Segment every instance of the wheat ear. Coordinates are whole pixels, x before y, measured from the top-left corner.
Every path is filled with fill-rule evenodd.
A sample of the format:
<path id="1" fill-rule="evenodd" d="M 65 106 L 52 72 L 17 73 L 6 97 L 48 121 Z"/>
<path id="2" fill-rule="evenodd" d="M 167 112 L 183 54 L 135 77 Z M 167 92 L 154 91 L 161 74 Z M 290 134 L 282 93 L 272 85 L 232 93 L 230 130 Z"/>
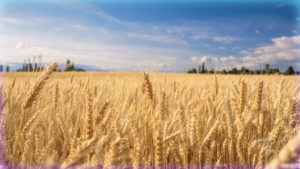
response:
<path id="1" fill-rule="evenodd" d="M 42 74 L 39 78 L 35 84 L 31 89 L 29 93 L 22 106 L 22 115 L 21 120 L 19 125 L 19 129 L 17 133 L 16 145 L 17 147 L 19 142 L 22 126 L 24 121 L 25 113 L 26 109 L 32 106 L 33 102 L 36 100 L 37 96 L 38 95 L 48 79 L 49 79 L 54 69 L 55 69 L 60 65 L 58 64 L 60 63 L 56 62 L 54 63 L 45 69 Z M 14 152 L 14 156 L 16 156 L 18 152 Z"/>

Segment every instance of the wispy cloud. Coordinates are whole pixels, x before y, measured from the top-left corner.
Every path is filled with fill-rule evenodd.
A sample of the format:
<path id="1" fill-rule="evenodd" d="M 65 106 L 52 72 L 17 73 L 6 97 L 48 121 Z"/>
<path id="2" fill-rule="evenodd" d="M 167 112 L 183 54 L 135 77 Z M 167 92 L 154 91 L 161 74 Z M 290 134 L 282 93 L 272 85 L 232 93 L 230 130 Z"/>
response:
<path id="1" fill-rule="evenodd" d="M 90 7 L 87 8 L 89 9 L 84 9 L 90 11 L 87 13 L 91 13 L 98 16 L 111 22 L 121 24 L 125 26 L 130 26 L 134 27 L 138 26 L 138 24 L 134 22 L 131 22 L 118 19 L 108 14 L 99 8 L 90 6 Z"/>
<path id="2" fill-rule="evenodd" d="M 76 30 L 87 30 L 89 28 L 79 25 L 72 25 L 72 29 L 73 28 Z"/>
<path id="3" fill-rule="evenodd" d="M 226 48 L 221 46 L 217 48 L 224 50 Z"/>
<path id="4" fill-rule="evenodd" d="M 208 38 L 208 35 L 204 34 L 200 34 L 202 35 L 196 35 L 192 38 L 194 39 L 195 39 L 195 40 Z"/>
<path id="5" fill-rule="evenodd" d="M 297 34 L 298 33 L 297 30 L 294 30 L 291 32 Z"/>
<path id="6" fill-rule="evenodd" d="M 259 33 L 259 31 L 257 30 L 255 30 L 255 33 Z"/>
<path id="7" fill-rule="evenodd" d="M 278 8 L 279 7 L 284 7 L 282 6 L 293 4 L 291 3 L 284 3 L 280 4 L 274 6 Z"/>
<path id="8" fill-rule="evenodd" d="M 1 21 L 12 24 L 21 25 L 25 23 L 26 22 L 13 18 L 8 18 L 6 17 L 1 19 L 3 20 Z"/>
<path id="9" fill-rule="evenodd" d="M 183 40 L 174 38 L 164 35 L 154 35 L 142 34 L 134 33 L 130 33 L 129 32 L 128 37 L 137 38 L 139 38 L 144 40 L 160 42 L 165 43 L 174 43 L 183 44 L 187 44 L 187 42 Z"/>
<path id="10" fill-rule="evenodd" d="M 223 43 L 228 43 L 228 44 L 239 39 L 232 37 L 215 37 L 214 36 L 213 41 L 215 41 Z"/>

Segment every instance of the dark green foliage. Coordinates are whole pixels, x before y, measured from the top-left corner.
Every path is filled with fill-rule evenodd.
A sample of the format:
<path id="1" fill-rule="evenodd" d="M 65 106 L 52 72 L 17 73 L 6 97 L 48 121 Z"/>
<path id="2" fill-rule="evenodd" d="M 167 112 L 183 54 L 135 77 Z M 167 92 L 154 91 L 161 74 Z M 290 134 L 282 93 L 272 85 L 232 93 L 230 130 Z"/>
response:
<path id="1" fill-rule="evenodd" d="M 223 74 L 227 74 L 226 70 L 224 69 L 219 73 Z"/>
<path id="2" fill-rule="evenodd" d="M 202 68 L 201 73 L 205 73 L 205 62 L 202 63 Z"/>
<path id="3" fill-rule="evenodd" d="M 287 75 L 293 75 L 295 72 L 292 66 L 289 66 L 284 74 Z"/>
<path id="4" fill-rule="evenodd" d="M 194 68 L 190 69 L 186 72 L 189 73 L 197 73 L 197 70 Z"/>
<path id="5" fill-rule="evenodd" d="M 67 61 L 66 68 L 64 71 L 86 71 L 80 68 L 75 68 L 74 63 L 75 62 L 70 62 L 69 58 Z"/>
<path id="6" fill-rule="evenodd" d="M 270 66 L 267 62 L 267 64 L 265 64 L 265 70 L 268 74 L 270 67 Z"/>
<path id="7" fill-rule="evenodd" d="M 237 74 L 237 68 L 234 67 L 231 71 L 231 74 Z"/>
<path id="8" fill-rule="evenodd" d="M 9 72 L 9 66 L 6 67 L 6 72 Z"/>
<path id="9" fill-rule="evenodd" d="M 273 69 L 272 68 L 272 73 L 275 74 L 275 73 L 279 73 L 279 69 L 277 68 Z"/>
<path id="10" fill-rule="evenodd" d="M 71 63 L 69 59 L 67 59 L 66 68 L 64 71 L 74 71 L 75 69 L 74 63 L 73 62 Z"/>
<path id="11" fill-rule="evenodd" d="M 250 72 L 247 68 L 243 67 L 242 67 L 240 71 L 241 73 L 246 74 L 250 73 Z"/>

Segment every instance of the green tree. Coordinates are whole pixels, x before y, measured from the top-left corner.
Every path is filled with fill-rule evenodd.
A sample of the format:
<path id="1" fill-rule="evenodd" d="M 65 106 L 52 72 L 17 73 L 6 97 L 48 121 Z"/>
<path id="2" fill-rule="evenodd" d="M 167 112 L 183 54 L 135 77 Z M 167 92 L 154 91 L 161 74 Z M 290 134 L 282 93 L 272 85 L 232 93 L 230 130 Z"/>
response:
<path id="1" fill-rule="evenodd" d="M 245 74 L 243 73 L 247 73 L 251 72 L 247 69 L 248 68 L 242 67 L 240 71 L 241 71 L 241 73 Z"/>
<path id="2" fill-rule="evenodd" d="M 202 68 L 201 73 L 205 73 L 205 62 L 202 63 Z"/>
<path id="3" fill-rule="evenodd" d="M 295 73 L 293 67 L 291 66 L 289 66 L 284 74 L 287 75 L 293 75 Z"/>
<path id="4" fill-rule="evenodd" d="M 189 73 L 197 73 L 197 70 L 194 68 L 190 69 L 186 72 Z"/>
<path id="5" fill-rule="evenodd" d="M 231 71 L 232 74 L 237 74 L 237 68 L 234 67 Z"/>
<path id="6" fill-rule="evenodd" d="M 266 73 L 269 73 L 270 67 L 271 66 L 267 63 L 266 65 L 265 63 L 265 69 Z"/>
<path id="7" fill-rule="evenodd" d="M 277 68 L 273 69 L 272 70 L 272 74 L 279 73 L 279 69 Z"/>
<path id="8" fill-rule="evenodd" d="M 74 71 L 75 70 L 74 63 L 73 61 L 72 64 L 68 58 L 67 60 L 66 67 L 65 71 Z"/>
<path id="9" fill-rule="evenodd" d="M 201 71 L 201 65 L 199 65 L 198 72 L 200 75 Z"/>
<path id="10" fill-rule="evenodd" d="M 9 72 L 9 66 L 6 67 L 6 72 Z"/>
<path id="11" fill-rule="evenodd" d="M 227 74 L 226 70 L 224 68 L 221 72 L 221 74 Z"/>
<path id="12" fill-rule="evenodd" d="M 32 63 L 29 63 L 29 71 L 33 71 Z"/>

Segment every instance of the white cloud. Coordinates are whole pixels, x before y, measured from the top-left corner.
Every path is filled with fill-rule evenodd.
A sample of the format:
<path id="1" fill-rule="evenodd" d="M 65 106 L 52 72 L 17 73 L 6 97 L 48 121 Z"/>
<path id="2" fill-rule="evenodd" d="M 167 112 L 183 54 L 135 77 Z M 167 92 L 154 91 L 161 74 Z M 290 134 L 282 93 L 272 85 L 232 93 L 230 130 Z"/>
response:
<path id="1" fill-rule="evenodd" d="M 236 57 L 230 56 L 228 57 L 224 57 L 220 58 L 220 61 L 225 62 L 230 62 L 235 61 L 238 59 Z"/>
<path id="2" fill-rule="evenodd" d="M 224 50 L 226 48 L 221 46 L 218 48 Z"/>
<path id="3" fill-rule="evenodd" d="M 273 26 L 271 24 L 269 28 L 272 30 Z"/>
<path id="4" fill-rule="evenodd" d="M 215 37 L 214 36 L 213 41 L 217 41 L 223 43 L 231 43 L 233 41 L 239 40 L 237 38 L 229 37 Z"/>
<path id="5" fill-rule="evenodd" d="M 88 9 L 88 13 L 91 13 L 101 17 L 111 22 L 117 23 L 120 24 L 127 26 L 138 26 L 138 24 L 133 22 L 126 21 L 120 20 L 110 15 L 109 15 L 102 10 L 96 7 L 97 8 L 91 7 Z"/>
<path id="6" fill-rule="evenodd" d="M 259 33 L 258 29 L 257 31 L 256 29 L 255 33 Z"/>
<path id="7" fill-rule="evenodd" d="M 300 20 L 300 17 L 299 17 L 297 18 L 296 19 L 296 20 Z"/>
<path id="8" fill-rule="evenodd" d="M 206 67 L 209 65 L 213 68 L 220 69 L 218 70 L 225 69 L 230 68 L 230 69 L 234 67 L 239 68 L 240 68 L 249 64 L 244 64 L 242 60 L 239 58 L 235 57 L 231 55 L 232 56 L 217 58 L 219 57 L 205 56 L 201 57 L 197 57 L 195 56 L 191 58 L 192 62 L 200 64 L 203 62 L 205 62 L 207 66 Z"/>
<path id="9" fill-rule="evenodd" d="M 86 30 L 88 28 L 80 25 L 73 25 L 72 27 L 76 30 Z"/>
<path id="10" fill-rule="evenodd" d="M 3 18 L 2 21 L 7 23 L 19 25 L 24 24 L 24 22 L 20 20 L 12 18 Z"/>
<path id="11" fill-rule="evenodd" d="M 197 40 L 200 39 L 204 39 L 208 37 L 205 35 L 196 35 L 196 37 L 195 35 L 193 39 Z"/>
<path id="12" fill-rule="evenodd" d="M 21 42 L 20 42 L 14 47 L 17 48 L 26 48 L 28 47 Z"/>
<path id="13" fill-rule="evenodd" d="M 297 30 L 294 30 L 291 32 L 297 34 L 298 33 Z"/>
<path id="14" fill-rule="evenodd" d="M 241 51 L 238 52 L 246 56 L 242 57 L 233 57 L 235 56 L 218 57 L 220 58 L 208 56 L 198 57 L 195 56 L 190 59 L 195 63 L 200 63 L 205 62 L 213 65 L 214 64 L 218 63 L 219 67 L 219 70 L 224 69 L 231 68 L 235 67 L 239 69 L 243 66 L 249 69 L 256 68 L 260 69 L 262 64 L 267 62 L 271 64 L 283 64 L 283 63 L 292 65 L 297 63 L 297 59 L 299 59 L 300 53 L 300 49 L 297 48 L 300 44 L 300 36 L 286 37 L 282 36 L 284 37 L 270 39 L 273 41 L 273 44 Z"/>
<path id="15" fill-rule="evenodd" d="M 241 51 L 240 53 L 249 55 L 248 56 L 241 59 L 244 61 L 248 61 L 250 60 L 254 62 L 260 62 L 264 61 L 265 62 L 278 63 L 283 61 L 291 64 L 294 62 L 288 62 L 291 61 L 295 61 L 299 58 L 300 52 L 298 48 L 300 44 L 300 36 L 297 36 L 287 37 L 284 36 L 280 38 L 276 38 L 270 39 L 274 42 L 272 43 L 274 44 L 252 49 L 249 50 L 251 51 Z"/>
<path id="16" fill-rule="evenodd" d="M 201 57 L 194 56 L 191 58 L 192 62 L 198 63 L 202 63 L 203 62 L 211 64 L 214 63 L 218 62 L 218 58 L 216 57 L 209 56 L 205 56 Z"/>
<path id="17" fill-rule="evenodd" d="M 280 7 L 291 4 L 292 3 L 284 3 L 280 4 L 274 6 L 278 8 L 279 7 Z"/>
<path id="18" fill-rule="evenodd" d="M 191 58 L 192 62 L 197 62 L 198 63 L 200 61 L 198 57 L 195 56 Z"/>
<path id="19" fill-rule="evenodd" d="M 242 54 L 249 54 L 249 52 L 245 50 L 239 52 Z"/>
<path id="20" fill-rule="evenodd" d="M 169 67 L 171 65 L 169 64 L 159 64 L 159 67 Z"/>
<path id="21" fill-rule="evenodd" d="M 129 32 L 128 37 L 139 38 L 144 40 L 160 42 L 167 43 L 173 43 L 182 44 L 186 44 L 186 42 L 184 40 L 173 38 L 169 36 L 159 35 L 155 36 L 155 35 L 142 34 L 134 33 L 130 33 Z"/>
<path id="22" fill-rule="evenodd" d="M 208 33 L 206 32 L 202 33 L 198 33 L 192 37 L 192 38 L 196 40 L 200 39 L 204 39 L 209 37 Z"/>

